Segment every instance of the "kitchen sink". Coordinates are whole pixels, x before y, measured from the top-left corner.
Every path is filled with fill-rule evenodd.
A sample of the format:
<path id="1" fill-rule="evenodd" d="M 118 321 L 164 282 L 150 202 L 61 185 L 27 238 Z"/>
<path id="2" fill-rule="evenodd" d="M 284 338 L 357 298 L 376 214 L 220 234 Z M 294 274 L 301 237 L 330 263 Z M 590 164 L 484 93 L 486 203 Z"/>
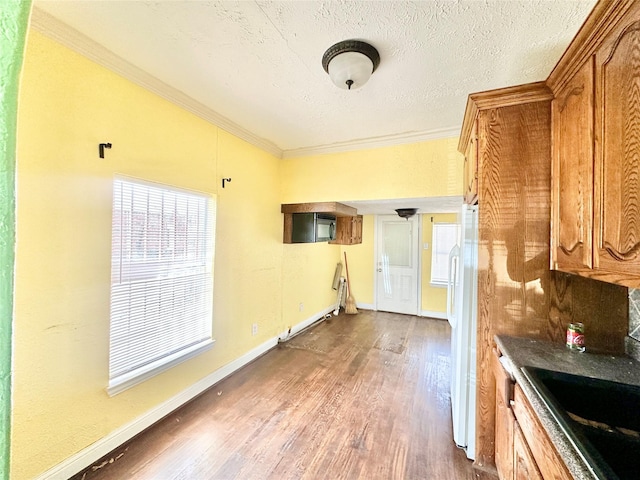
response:
<path id="1" fill-rule="evenodd" d="M 638 479 L 640 451 L 640 387 L 600 379 L 596 379 L 533 367 L 523 367 L 522 371 L 545 403 L 571 442 L 598 479 L 617 480 Z"/>

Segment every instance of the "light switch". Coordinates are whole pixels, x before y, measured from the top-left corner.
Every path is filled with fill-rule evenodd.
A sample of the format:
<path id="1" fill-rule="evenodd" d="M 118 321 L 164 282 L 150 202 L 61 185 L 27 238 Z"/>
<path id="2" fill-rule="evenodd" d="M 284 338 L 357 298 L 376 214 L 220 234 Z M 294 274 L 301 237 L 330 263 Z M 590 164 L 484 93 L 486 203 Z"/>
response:
<path id="1" fill-rule="evenodd" d="M 424 243 L 423 245 L 423 249 L 426 250 L 430 249 L 429 248 L 429 243 Z"/>

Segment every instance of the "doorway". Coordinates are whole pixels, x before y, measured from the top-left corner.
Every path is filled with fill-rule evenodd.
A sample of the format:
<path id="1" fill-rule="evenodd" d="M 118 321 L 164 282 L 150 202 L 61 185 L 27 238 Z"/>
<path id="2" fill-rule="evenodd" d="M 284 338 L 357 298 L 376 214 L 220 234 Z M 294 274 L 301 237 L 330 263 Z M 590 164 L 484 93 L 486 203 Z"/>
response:
<path id="1" fill-rule="evenodd" d="M 420 274 L 419 254 L 420 232 L 420 215 L 415 215 L 407 219 L 400 218 L 396 215 L 378 215 L 376 221 L 375 275 L 376 291 L 376 310 L 414 315 L 418 315 L 418 297 Z"/>

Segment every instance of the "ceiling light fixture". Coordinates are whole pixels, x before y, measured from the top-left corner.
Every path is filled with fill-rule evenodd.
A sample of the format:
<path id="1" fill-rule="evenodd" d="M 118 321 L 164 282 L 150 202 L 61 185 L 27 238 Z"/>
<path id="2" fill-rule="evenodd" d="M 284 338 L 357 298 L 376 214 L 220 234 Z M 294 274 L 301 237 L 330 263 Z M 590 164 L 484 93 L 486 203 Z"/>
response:
<path id="1" fill-rule="evenodd" d="M 411 217 L 416 214 L 418 209 L 416 208 L 400 208 L 402 209 L 397 209 L 395 210 L 400 217 L 408 220 Z"/>
<path id="2" fill-rule="evenodd" d="M 324 69 L 329 75 L 333 83 L 340 88 L 350 90 L 359 88 L 367 82 L 371 75 L 377 68 L 380 62 L 380 57 L 378 51 L 371 45 L 365 42 L 354 40 L 347 40 L 336 43 L 323 54 L 322 63 Z"/>

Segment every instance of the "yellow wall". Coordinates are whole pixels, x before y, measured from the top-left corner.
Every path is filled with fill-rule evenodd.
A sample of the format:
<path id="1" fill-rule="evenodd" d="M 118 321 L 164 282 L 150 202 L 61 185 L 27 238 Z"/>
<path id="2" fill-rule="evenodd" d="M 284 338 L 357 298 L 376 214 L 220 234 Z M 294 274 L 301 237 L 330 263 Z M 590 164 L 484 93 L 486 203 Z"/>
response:
<path id="1" fill-rule="evenodd" d="M 332 287 L 336 266 L 340 259 L 340 247 L 336 245 L 331 245 L 325 242 L 313 244 L 285 244 L 283 249 L 282 306 L 282 315 L 284 324 L 288 328 L 296 325 L 313 315 L 335 305 L 337 296 L 337 292 Z"/>
<path id="2" fill-rule="evenodd" d="M 17 221 L 12 440 L 12 479 L 31 479 L 180 392 L 281 331 L 282 219 L 280 212 L 279 159 L 241 141 L 33 31 L 29 35 L 19 102 L 17 183 Z M 107 396 L 112 178 L 119 173 L 216 194 L 218 202 L 213 335 L 217 341 L 213 349 L 114 397 Z M 98 143 L 112 142 L 105 159 L 98 159 Z M 219 188 L 221 175 L 234 179 L 225 189 Z M 259 335 L 251 336 L 251 323 L 259 323 Z"/>
<path id="3" fill-rule="evenodd" d="M 375 149 L 320 155 L 282 160 L 282 203 L 291 203 L 321 201 L 348 201 L 462 195 L 463 156 L 457 152 L 458 138 L 449 138 L 413 144 L 401 145 Z"/>
<path id="4" fill-rule="evenodd" d="M 458 138 L 449 138 L 413 144 L 392 146 L 383 148 L 287 159 L 281 161 L 282 183 L 282 203 L 292 203 L 322 201 L 349 201 L 443 196 L 460 196 L 462 191 L 463 156 L 457 152 Z M 347 253 L 354 296 L 358 303 L 373 305 L 375 300 L 374 283 L 374 234 L 375 216 L 365 214 L 363 226 L 363 241 L 361 245 L 342 247 Z M 430 270 L 423 271 L 421 310 L 446 311 L 446 289 L 442 300 L 442 289 L 434 288 L 429 285 Z M 426 265 L 430 268 L 430 258 Z"/>
<path id="5" fill-rule="evenodd" d="M 422 214 L 422 244 L 428 243 L 430 248 L 422 250 L 422 280 L 421 307 L 422 311 L 446 313 L 446 306 L 447 292 L 446 288 L 431 285 L 430 280 L 432 249 L 433 242 L 432 237 L 434 223 L 457 223 L 457 214 Z"/>
<path id="6" fill-rule="evenodd" d="M 374 149 L 287 159 L 281 160 L 281 173 L 282 203 L 295 203 L 321 201 L 347 201 L 461 195 L 462 187 L 463 157 L 457 151 L 457 137 L 426 142 Z M 375 216 L 365 215 L 363 221 L 363 244 L 342 247 L 337 261 L 345 262 L 343 252 L 347 251 L 353 294 L 358 304 L 373 305 L 375 300 L 374 283 L 374 234 Z M 284 251 L 283 282 L 283 316 L 288 323 L 299 314 L 298 308 L 303 296 L 295 291 L 301 288 L 299 276 L 295 272 L 296 265 L 311 263 L 322 264 L 325 269 L 335 260 L 334 255 L 322 247 L 295 246 L 285 245 Z M 432 288 L 423 281 L 422 299 L 428 299 L 428 304 L 437 308 L 440 292 L 431 292 Z M 327 252 L 321 256 L 318 252 Z M 329 275 L 327 270 L 322 275 Z M 422 310 L 428 309 L 423 305 Z"/>
<path id="7" fill-rule="evenodd" d="M 279 160 L 33 31 L 29 32 L 19 102 L 17 181 L 17 231 L 11 460 L 12 479 L 31 479 L 176 395 L 223 366 L 288 329 L 334 305 L 336 292 L 331 287 L 335 267 L 347 251 L 354 296 L 359 303 L 374 303 L 373 280 L 374 216 L 364 216 L 362 245 L 341 247 L 327 244 L 283 245 L 281 203 L 460 195 L 462 180 L 462 158 L 455 150 L 457 140 L 451 139 L 357 152 Z M 213 333 L 216 340 L 214 348 L 114 397 L 107 397 L 112 178 L 117 173 L 206 192 L 217 197 L 217 213 Z M 105 159 L 98 159 L 98 143 L 112 142 Z M 231 177 L 233 181 L 222 190 L 220 178 Z M 259 325 L 257 336 L 250 334 L 253 322 Z"/>

